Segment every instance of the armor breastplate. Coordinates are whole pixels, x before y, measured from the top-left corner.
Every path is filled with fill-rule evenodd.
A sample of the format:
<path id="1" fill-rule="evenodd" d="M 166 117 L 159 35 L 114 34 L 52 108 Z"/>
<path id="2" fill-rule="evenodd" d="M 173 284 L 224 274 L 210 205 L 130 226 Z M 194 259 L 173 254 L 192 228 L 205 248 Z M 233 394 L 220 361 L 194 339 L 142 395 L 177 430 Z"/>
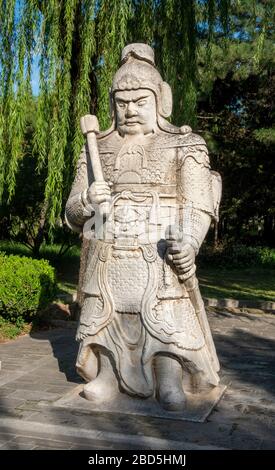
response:
<path id="1" fill-rule="evenodd" d="M 128 145 L 124 144 L 120 149 L 102 148 L 100 155 L 105 180 L 111 182 L 115 185 L 132 184 L 130 185 L 142 184 L 157 185 L 155 184 L 166 185 L 176 185 L 176 150 L 172 148 L 162 150 L 149 145 L 142 145 L 136 144 Z"/>
<path id="2" fill-rule="evenodd" d="M 117 245 L 134 245 L 138 246 L 150 243 L 157 243 L 160 239 L 165 238 L 165 230 L 168 225 L 173 225 L 178 222 L 180 210 L 177 204 L 177 150 L 173 148 L 162 150 L 135 144 L 122 147 L 117 151 L 103 150 L 100 154 L 104 176 L 106 180 L 112 182 L 112 203 L 110 213 L 105 225 L 104 239 Z"/>

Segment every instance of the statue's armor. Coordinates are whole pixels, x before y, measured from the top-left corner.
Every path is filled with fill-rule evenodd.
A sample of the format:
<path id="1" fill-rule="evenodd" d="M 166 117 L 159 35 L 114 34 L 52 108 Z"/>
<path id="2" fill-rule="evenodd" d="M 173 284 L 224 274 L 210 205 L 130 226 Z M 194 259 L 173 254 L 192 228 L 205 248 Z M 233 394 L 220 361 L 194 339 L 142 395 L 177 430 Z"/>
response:
<path id="1" fill-rule="evenodd" d="M 172 263 L 167 260 L 165 234 L 168 226 L 175 225 L 183 228 L 183 233 L 197 252 L 205 234 L 202 229 L 201 213 L 215 218 L 216 206 L 207 151 L 204 140 L 194 134 L 171 134 L 161 131 L 150 137 L 143 137 L 142 144 L 124 144 L 117 131 L 97 138 L 104 179 L 112 184 L 111 188 L 112 200 L 108 217 L 100 233 L 91 239 L 83 290 L 85 294 L 77 336 L 82 343 L 78 362 L 81 370 L 82 356 L 86 354 L 86 347 L 104 347 L 113 355 L 121 385 L 127 392 L 149 397 L 153 390 L 152 359 L 155 354 L 162 353 L 175 356 L 189 370 L 204 371 L 208 382 L 214 385 L 218 383 L 218 361 L 206 344 L 205 335 L 185 285 L 179 278 Z M 76 178 L 66 208 L 67 222 L 73 228 L 78 230 L 90 219 L 85 211 L 85 190 L 94 182 L 87 148 L 84 147 L 79 160 Z M 92 226 L 88 223 L 83 232 Z"/>

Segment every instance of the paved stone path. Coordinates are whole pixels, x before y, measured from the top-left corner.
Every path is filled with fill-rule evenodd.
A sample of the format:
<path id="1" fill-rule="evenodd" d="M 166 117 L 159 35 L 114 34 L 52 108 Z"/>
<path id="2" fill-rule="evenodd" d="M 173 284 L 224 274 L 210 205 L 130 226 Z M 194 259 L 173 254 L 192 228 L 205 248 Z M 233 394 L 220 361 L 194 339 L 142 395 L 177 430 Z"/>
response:
<path id="1" fill-rule="evenodd" d="M 77 345 L 74 340 L 74 329 L 56 329 L 32 334 L 7 343 L 0 344 L 0 359 L 2 363 L 0 375 L 0 449 L 87 449 L 91 450 L 110 449 L 179 449 L 183 450 L 202 449 L 275 449 L 275 315 L 232 314 L 225 311 L 215 312 L 211 311 L 209 317 L 222 369 L 222 382 L 229 385 L 223 398 L 205 423 L 195 423 L 144 417 L 92 412 L 84 414 L 76 411 L 55 408 L 52 404 L 83 381 L 75 374 L 74 366 L 77 350 Z"/>

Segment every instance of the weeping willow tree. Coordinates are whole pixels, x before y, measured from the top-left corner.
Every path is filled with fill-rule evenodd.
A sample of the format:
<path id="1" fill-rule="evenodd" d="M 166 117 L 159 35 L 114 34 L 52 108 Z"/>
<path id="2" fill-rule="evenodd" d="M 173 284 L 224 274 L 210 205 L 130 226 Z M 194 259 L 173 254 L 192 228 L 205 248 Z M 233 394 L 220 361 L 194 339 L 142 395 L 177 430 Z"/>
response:
<path id="1" fill-rule="evenodd" d="M 195 124 L 198 74 L 197 59 L 198 43 L 202 29 L 207 36 L 206 47 L 211 53 L 211 45 L 217 31 L 225 37 L 229 30 L 230 4 L 239 0 L 136 0 L 0 0 L 0 200 L 0 204 L 12 204 L 16 189 L 16 177 L 20 161 L 24 156 L 29 113 L 32 108 L 33 131 L 31 138 L 32 152 L 36 159 L 36 169 L 33 178 L 44 178 L 44 197 L 40 215 L 39 230 L 53 230 L 62 217 L 64 204 L 74 175 L 75 166 L 83 141 L 79 128 L 79 116 L 88 113 L 97 113 L 102 130 L 110 125 L 108 92 L 114 72 L 118 66 L 121 49 L 129 42 L 146 42 L 154 47 L 158 66 L 165 80 L 171 84 L 176 105 L 172 119 L 177 124 Z M 32 80 L 39 61 L 39 93 L 34 97 Z M 260 48 L 264 38 L 264 26 L 262 30 Z"/>

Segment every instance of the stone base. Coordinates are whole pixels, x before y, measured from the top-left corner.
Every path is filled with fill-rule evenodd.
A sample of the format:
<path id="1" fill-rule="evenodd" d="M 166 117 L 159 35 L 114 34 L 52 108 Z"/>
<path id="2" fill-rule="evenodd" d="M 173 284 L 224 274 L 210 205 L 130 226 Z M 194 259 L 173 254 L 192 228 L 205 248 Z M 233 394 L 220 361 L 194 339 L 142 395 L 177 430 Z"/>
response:
<path id="1" fill-rule="evenodd" d="M 83 385 L 79 385 L 75 389 L 54 402 L 54 406 L 69 409 L 73 409 L 84 414 L 88 414 L 92 412 L 120 414 L 126 414 L 144 416 L 177 420 L 197 422 L 204 422 L 210 414 L 221 398 L 226 389 L 226 385 L 220 385 L 213 389 L 207 393 L 195 394 L 186 393 L 187 403 L 186 410 L 179 412 L 170 412 L 163 409 L 155 399 L 151 398 L 146 399 L 134 398 L 122 393 L 117 394 L 112 401 L 100 403 L 89 401 L 83 397 Z"/>

